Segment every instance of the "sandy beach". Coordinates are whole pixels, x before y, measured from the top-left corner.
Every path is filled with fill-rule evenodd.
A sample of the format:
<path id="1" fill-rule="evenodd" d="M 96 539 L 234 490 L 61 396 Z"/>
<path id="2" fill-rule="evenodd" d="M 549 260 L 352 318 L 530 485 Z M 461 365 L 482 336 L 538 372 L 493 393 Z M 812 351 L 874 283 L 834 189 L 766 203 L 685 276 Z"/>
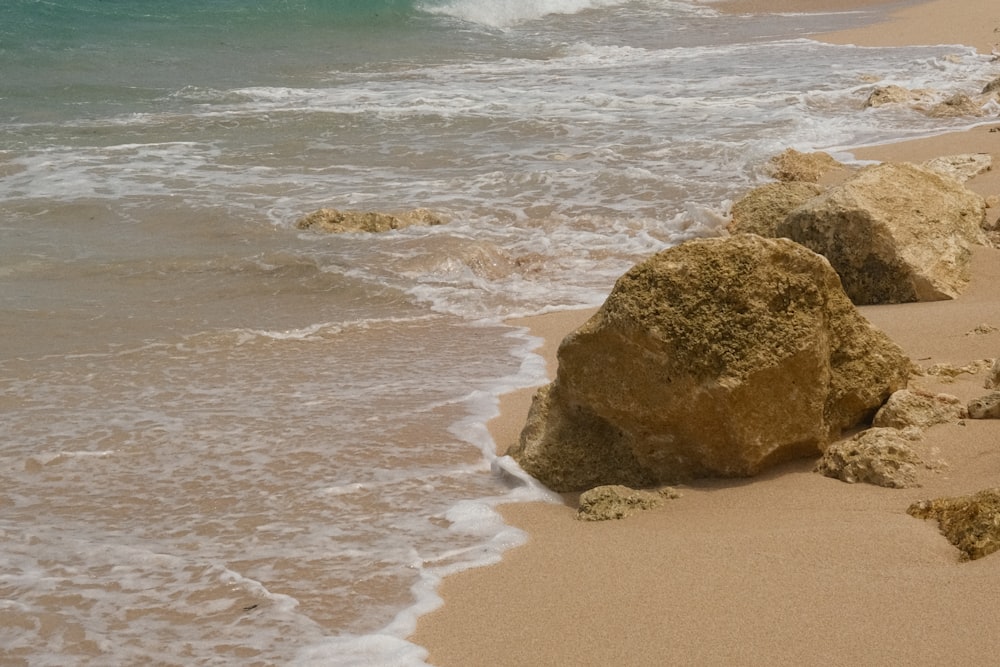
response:
<path id="1" fill-rule="evenodd" d="M 1000 421 L 969 420 L 931 427 L 913 448 L 934 466 L 920 471 L 921 488 L 893 489 L 837 481 L 812 472 L 815 459 L 794 462 L 752 479 L 701 481 L 679 487 L 682 496 L 657 509 L 620 521 L 576 522 L 572 504 L 521 504 L 502 507 L 506 521 L 529 532 L 529 544 L 509 551 L 500 564 L 451 576 L 440 589 L 445 605 L 421 619 L 411 640 L 429 649 L 429 663 L 440 666 L 513 665 L 933 665 L 987 662 L 1000 651 L 1000 610 L 995 603 L 995 583 L 1000 575 L 1000 554 L 964 564 L 933 522 L 914 519 L 904 511 L 913 500 L 971 493 L 1000 484 Z M 860 308 L 863 315 L 897 342 L 917 365 L 947 363 L 960 366 L 999 355 L 1000 328 L 1000 249 L 976 248 L 970 285 L 958 300 Z M 904 6 L 885 23 L 830 35 L 830 41 L 863 45 L 963 43 L 989 54 L 1000 38 L 1000 8 L 994 0 L 939 0 Z M 1000 132 L 989 131 L 1000 123 L 926 139 L 856 150 L 854 156 L 866 160 L 921 161 L 939 155 L 986 151 L 1000 161 Z M 546 341 L 539 351 L 555 373 L 555 350 L 562 337 L 587 319 L 592 310 L 549 314 L 520 322 Z M 522 426 L 532 391 L 507 394 L 490 429 L 501 452 L 514 442 Z M 860 1 L 735 0 L 727 5 L 730 11 L 822 11 L 888 4 Z M 965 401 L 985 394 L 982 374 L 963 373 L 951 381 L 930 375 L 911 380 L 911 387 L 952 394 Z M 1000 195 L 1000 167 L 966 184 L 984 196 Z"/>

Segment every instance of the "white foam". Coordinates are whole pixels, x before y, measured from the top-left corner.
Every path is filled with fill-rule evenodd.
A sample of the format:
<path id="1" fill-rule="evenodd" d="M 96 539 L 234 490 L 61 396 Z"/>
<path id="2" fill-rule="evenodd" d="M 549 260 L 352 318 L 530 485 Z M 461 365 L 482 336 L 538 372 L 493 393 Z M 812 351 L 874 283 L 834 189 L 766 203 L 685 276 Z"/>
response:
<path id="1" fill-rule="evenodd" d="M 439 3 L 424 3 L 418 6 L 429 13 L 446 15 L 487 26 L 498 28 L 505 28 L 524 22 L 538 19 L 553 14 L 574 14 L 585 10 L 624 4 L 627 0 L 447 0 Z"/>

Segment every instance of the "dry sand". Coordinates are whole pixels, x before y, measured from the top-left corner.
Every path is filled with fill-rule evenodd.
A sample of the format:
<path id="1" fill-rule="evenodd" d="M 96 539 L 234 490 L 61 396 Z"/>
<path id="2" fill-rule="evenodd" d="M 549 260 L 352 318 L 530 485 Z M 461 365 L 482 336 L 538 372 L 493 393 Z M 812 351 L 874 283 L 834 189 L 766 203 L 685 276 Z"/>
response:
<path id="1" fill-rule="evenodd" d="M 899 490 L 847 484 L 812 473 L 813 460 L 790 464 L 751 480 L 708 480 L 681 487 L 682 497 L 655 510 L 621 521 L 577 522 L 572 506 L 535 503 L 502 507 L 506 520 L 530 532 L 530 543 L 507 553 L 500 564 L 451 576 L 440 587 L 445 606 L 421 619 L 411 640 L 428 648 L 430 663 L 441 666 L 588 665 L 903 665 L 988 664 L 1000 654 L 1000 605 L 996 604 L 1000 554 L 964 564 L 933 523 L 910 518 L 904 511 L 913 500 L 969 493 L 1000 484 L 1000 421 L 969 421 L 932 427 L 914 447 L 925 460 L 942 464 L 920 472 L 922 488 Z M 973 282 L 959 300 L 861 308 L 861 312 L 890 336 L 920 365 L 959 364 L 1000 356 L 1000 333 L 978 325 L 1000 326 L 1000 250 L 981 248 L 975 253 Z M 989 151 L 1000 165 L 1000 134 L 982 126 L 969 132 L 856 151 L 860 159 L 921 161 L 935 155 Z M 937 29 L 951 29 L 936 13 L 943 4 L 958 13 L 987 17 L 1000 11 L 996 0 L 944 0 L 906 9 L 891 33 L 876 29 L 874 36 L 896 38 L 897 29 L 916 24 L 932 32 L 914 32 L 910 43 L 973 42 Z M 576 311 L 531 318 L 524 322 L 547 341 L 541 351 L 555 373 L 554 350 L 563 336 L 587 319 L 592 311 Z M 513 443 L 525 419 L 531 391 L 506 395 L 491 430 L 501 450 Z M 953 383 L 926 376 L 910 384 L 969 399 L 986 393 L 982 375 L 962 374 Z M 983 195 L 1000 194 L 999 169 L 968 183 Z M 831 0 L 800 5 L 854 6 Z"/>

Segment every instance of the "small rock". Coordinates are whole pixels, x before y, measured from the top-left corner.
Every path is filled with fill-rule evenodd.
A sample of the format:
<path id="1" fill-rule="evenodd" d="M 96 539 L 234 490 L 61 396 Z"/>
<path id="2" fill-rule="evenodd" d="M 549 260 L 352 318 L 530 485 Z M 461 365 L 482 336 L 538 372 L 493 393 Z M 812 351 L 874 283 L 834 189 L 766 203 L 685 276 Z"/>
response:
<path id="1" fill-rule="evenodd" d="M 929 170 L 954 179 L 959 182 L 963 183 L 973 177 L 990 170 L 992 166 L 992 155 L 985 153 L 970 153 L 948 156 L 940 156 L 922 163 L 922 167 Z"/>
<path id="2" fill-rule="evenodd" d="M 922 460 L 909 446 L 898 430 L 893 428 L 871 428 L 846 441 L 835 443 L 828 448 L 816 466 L 815 471 L 827 476 L 849 483 L 865 483 L 888 488 L 907 488 L 917 486 L 916 471 Z"/>
<path id="3" fill-rule="evenodd" d="M 960 559 L 964 561 L 974 560 L 990 554 L 1000 549 L 1000 487 L 981 491 L 973 495 L 920 501 L 911 504 L 906 513 L 921 519 L 936 519 L 942 534 L 961 551 Z"/>
<path id="4" fill-rule="evenodd" d="M 1000 359 L 996 359 L 992 364 L 989 370 L 986 378 L 984 382 L 984 387 L 988 389 L 995 389 L 1000 388 Z"/>
<path id="5" fill-rule="evenodd" d="M 927 112 L 928 116 L 936 118 L 945 118 L 965 116 L 983 116 L 982 106 L 966 94 L 958 93 L 939 103 L 931 107 Z"/>
<path id="6" fill-rule="evenodd" d="M 873 426 L 900 429 L 911 427 L 923 429 L 936 424 L 957 421 L 968 416 L 967 410 L 959 398 L 948 394 L 932 394 L 916 390 L 903 389 L 892 394 L 884 406 L 877 412 L 873 422 Z"/>
<path id="7" fill-rule="evenodd" d="M 677 498 L 681 495 L 671 487 L 664 487 L 657 491 L 636 490 L 622 485 L 605 485 L 593 488 L 581 494 L 576 519 L 587 521 L 597 521 L 621 519 L 636 513 L 654 508 L 662 504 L 665 500 Z"/>
<path id="8" fill-rule="evenodd" d="M 994 392 L 985 396 L 971 400 L 968 405 L 968 413 L 970 418 L 975 419 L 1000 419 L 1000 392 Z"/>

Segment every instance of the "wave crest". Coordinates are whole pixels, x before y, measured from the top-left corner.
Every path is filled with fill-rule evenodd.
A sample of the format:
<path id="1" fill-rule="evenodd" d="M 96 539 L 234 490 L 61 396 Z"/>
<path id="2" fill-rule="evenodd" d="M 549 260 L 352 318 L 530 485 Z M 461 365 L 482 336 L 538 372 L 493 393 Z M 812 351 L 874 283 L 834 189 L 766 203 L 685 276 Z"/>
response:
<path id="1" fill-rule="evenodd" d="M 624 4 L 629 0 L 443 0 L 445 1 L 417 3 L 417 8 L 427 13 L 450 16 L 463 20 L 497 28 L 506 28 L 516 24 L 541 18 L 551 14 L 573 14 L 590 9 Z"/>

